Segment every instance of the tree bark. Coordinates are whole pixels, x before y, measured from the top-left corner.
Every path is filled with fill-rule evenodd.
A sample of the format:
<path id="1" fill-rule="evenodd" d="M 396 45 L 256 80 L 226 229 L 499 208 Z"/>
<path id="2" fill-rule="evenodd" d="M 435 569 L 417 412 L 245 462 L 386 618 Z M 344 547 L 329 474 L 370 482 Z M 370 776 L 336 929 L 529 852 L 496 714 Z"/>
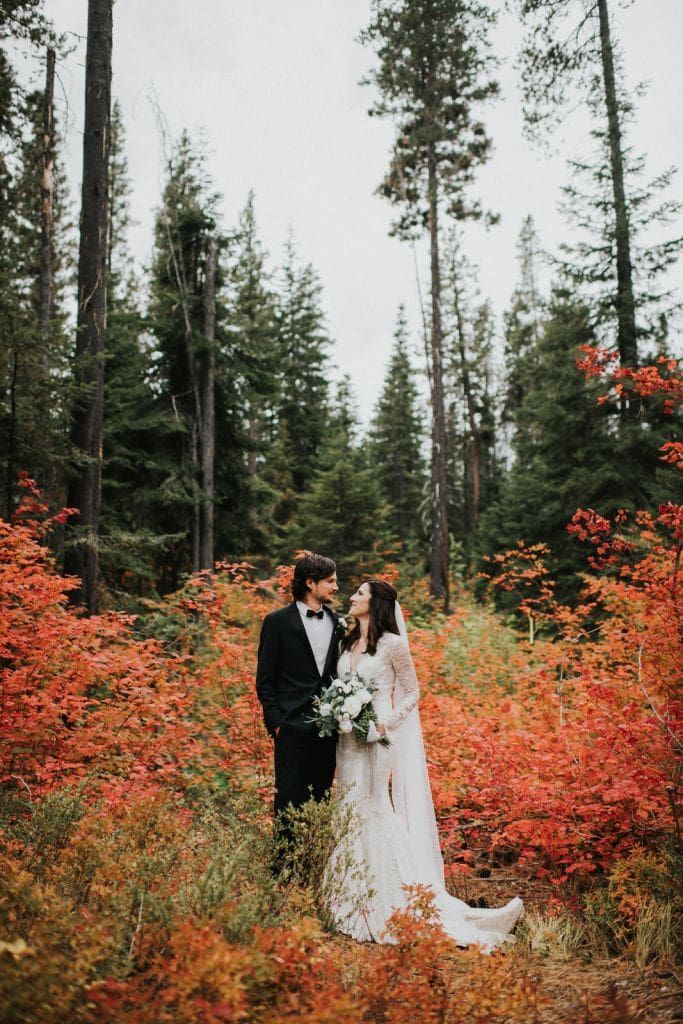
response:
<path id="1" fill-rule="evenodd" d="M 46 79 L 44 95 L 42 154 L 41 199 L 41 243 L 39 281 L 39 322 L 42 341 L 44 348 L 44 361 L 47 369 L 47 348 L 54 301 L 53 268 L 54 184 L 55 148 L 54 117 L 54 97 L 55 51 L 52 47 L 47 49 Z"/>
<path id="2" fill-rule="evenodd" d="M 217 240 L 211 236 L 207 242 L 204 288 L 204 334 L 207 344 L 202 356 L 201 377 L 201 430 L 200 434 L 201 456 L 201 478 L 203 497 L 201 508 L 199 564 L 201 569 L 213 570 L 214 560 L 214 470 L 215 448 L 215 360 L 216 280 L 218 245 Z"/>
<path id="3" fill-rule="evenodd" d="M 447 506 L 445 435 L 445 418 L 443 384 L 443 350 L 441 316 L 441 287 L 439 257 L 438 214 L 438 186 L 435 150 L 430 146 L 428 160 L 429 216 L 431 288 L 431 371 L 432 437 L 431 470 L 432 511 L 431 561 L 430 590 L 434 597 L 443 599 L 444 611 L 449 610 L 449 546 Z"/>
<path id="4" fill-rule="evenodd" d="M 78 306 L 74 376 L 77 387 L 71 435 L 72 444 L 80 454 L 80 463 L 69 484 L 67 505 L 80 509 L 70 524 L 70 542 L 65 552 L 64 571 L 81 578 L 81 586 L 70 593 L 71 603 L 84 603 L 89 614 L 97 613 L 99 564 L 97 549 L 101 486 L 103 418 L 103 373 L 106 338 L 106 273 L 108 222 L 108 173 L 110 142 L 112 25 L 113 0 L 89 0 L 88 15 L 82 196 L 78 274 Z"/>
<path id="5" fill-rule="evenodd" d="M 458 290 L 454 270 L 453 281 L 454 307 L 456 318 L 456 333 L 458 354 L 461 368 L 461 373 L 471 440 L 471 460 L 470 464 L 471 480 L 471 526 L 476 525 L 479 516 L 481 489 L 481 444 L 479 430 L 476 420 L 474 399 L 469 372 L 467 366 L 466 348 L 463 323 Z"/>
<path id="6" fill-rule="evenodd" d="M 615 233 L 617 264 L 617 293 L 618 345 L 621 365 L 636 367 L 638 362 L 637 336 L 631 253 L 630 229 L 625 192 L 622 141 L 607 0 L 598 0 L 602 68 L 607 112 L 610 159 L 615 213 Z"/>
<path id="7" fill-rule="evenodd" d="M 10 416 L 8 428 L 5 491 L 5 518 L 7 522 L 11 522 L 15 509 L 14 491 L 17 454 L 16 432 L 17 426 L 17 386 L 19 366 L 19 359 L 17 350 L 14 346 L 12 353 L 12 375 L 10 387 Z"/>

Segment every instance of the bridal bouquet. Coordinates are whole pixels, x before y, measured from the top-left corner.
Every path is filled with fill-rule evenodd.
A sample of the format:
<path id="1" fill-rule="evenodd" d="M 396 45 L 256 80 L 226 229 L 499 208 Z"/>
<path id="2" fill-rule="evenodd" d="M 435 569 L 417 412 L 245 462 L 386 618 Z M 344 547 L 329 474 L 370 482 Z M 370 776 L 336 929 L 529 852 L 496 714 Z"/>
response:
<path id="1" fill-rule="evenodd" d="M 354 670 L 334 680 L 319 695 L 312 698 L 316 714 L 311 720 L 317 725 L 321 737 L 332 736 L 334 732 L 345 733 L 355 732 L 357 738 L 369 742 L 378 742 L 383 746 L 389 746 L 391 741 L 385 736 L 381 737 L 376 727 L 378 721 L 372 702 L 372 696 L 375 690 L 372 680 L 367 681 Z"/>

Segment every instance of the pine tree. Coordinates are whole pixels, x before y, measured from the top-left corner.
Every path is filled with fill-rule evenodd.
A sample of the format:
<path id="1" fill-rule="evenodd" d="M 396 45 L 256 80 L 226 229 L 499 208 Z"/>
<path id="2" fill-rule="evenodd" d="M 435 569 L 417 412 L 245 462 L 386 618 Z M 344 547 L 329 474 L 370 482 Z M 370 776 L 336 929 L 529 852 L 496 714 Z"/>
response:
<path id="1" fill-rule="evenodd" d="M 678 260 L 683 249 L 683 236 L 672 237 L 655 243 L 648 237 L 653 228 L 666 227 L 680 216 L 683 204 L 666 195 L 676 170 L 671 166 L 649 181 L 645 179 L 645 157 L 634 153 L 626 144 L 626 129 L 633 117 L 633 103 L 624 95 L 619 95 L 619 110 L 622 126 L 622 162 L 632 264 L 632 284 L 635 324 L 641 350 L 641 361 L 646 361 L 645 344 L 660 351 L 666 345 L 669 321 L 681 307 L 680 299 L 662 284 L 662 279 Z M 609 135 L 605 129 L 597 127 L 590 133 L 596 147 L 593 158 L 588 160 L 569 160 L 570 183 L 563 188 L 564 200 L 561 208 L 568 223 L 578 230 L 578 240 L 561 244 L 558 263 L 562 270 L 591 302 L 600 339 L 609 345 L 619 330 L 619 290 L 617 252 L 614 231 L 614 206 L 610 175 Z M 596 100 L 589 102 L 597 121 Z"/>
<path id="2" fill-rule="evenodd" d="M 549 303 L 547 317 L 539 336 L 535 359 L 535 372 L 517 413 L 513 464 L 501 488 L 500 497 L 483 513 L 477 536 L 478 553 L 487 554 L 514 546 L 519 539 L 531 544 L 544 541 L 552 550 L 551 568 L 558 583 L 558 596 L 564 600 L 577 591 L 577 574 L 584 566 L 584 559 L 565 527 L 577 507 L 592 507 L 607 516 L 621 507 L 631 507 L 644 496 L 634 493 L 633 481 L 626 481 L 614 449 L 619 450 L 614 425 L 604 407 L 597 404 L 598 385 L 586 383 L 576 367 L 580 344 L 595 342 L 590 308 L 573 297 L 570 289 L 556 286 Z"/>
<path id="3" fill-rule="evenodd" d="M 17 41 L 28 41 L 38 48 L 50 43 L 50 28 L 44 14 L 42 0 L 5 0 L 0 6 L 0 44 L 5 40 Z M 4 46 L 0 46 L 0 139 L 20 139 L 23 133 L 26 108 L 24 104 L 25 92 L 16 74 L 7 50 Z M 4 153 L 0 152 L 0 174 L 4 161 Z"/>
<path id="4" fill-rule="evenodd" d="M 36 479 L 50 505 L 64 505 L 64 468 L 67 452 L 66 434 L 70 400 L 69 369 L 70 346 L 66 330 L 65 293 L 73 269 L 66 181 L 59 160 L 59 127 L 53 124 L 52 221 L 49 303 L 43 299 L 44 244 L 42 224 L 43 186 L 42 182 L 44 93 L 40 91 L 26 95 L 21 120 L 24 131 L 15 142 L 15 159 L 12 173 L 7 167 L 0 179 L 0 326 L 4 343 L 0 366 L 2 393 L 0 400 L 0 445 L 3 467 L 4 513 L 10 517 L 18 500 L 17 473 L 23 469 Z"/>
<path id="5" fill-rule="evenodd" d="M 394 336 L 394 345 L 370 428 L 368 453 L 371 466 L 379 483 L 382 498 L 389 509 L 389 526 L 405 551 L 415 542 L 425 543 L 424 520 L 428 481 L 423 451 L 424 423 L 420 408 L 419 395 L 408 347 L 408 332 L 404 307 L 400 306 Z"/>
<path id="6" fill-rule="evenodd" d="M 380 97 L 369 113 L 393 118 L 398 128 L 390 169 L 379 191 L 402 209 L 393 231 L 404 239 L 428 230 L 430 242 L 431 308 L 432 499 L 431 590 L 448 607 L 448 562 L 449 540 L 447 508 L 445 425 L 443 382 L 443 332 L 441 320 L 440 218 L 444 213 L 458 220 L 484 216 L 479 203 L 470 201 L 467 194 L 476 168 L 488 158 L 491 142 L 475 112 L 481 103 L 498 94 L 497 84 L 491 80 L 488 31 L 496 16 L 486 4 L 472 0 L 372 0 L 372 19 L 360 40 L 375 45 L 381 62 L 368 80 L 377 87 Z"/>
<path id="7" fill-rule="evenodd" d="M 329 367 L 328 350 L 331 344 L 320 302 L 321 286 L 317 275 L 311 264 L 299 267 L 292 237 L 287 242 L 281 284 L 276 303 L 276 317 L 279 371 L 279 396 L 277 412 L 278 422 L 287 429 L 279 434 L 286 446 L 294 489 L 299 492 L 304 489 L 315 466 L 328 423 L 328 385 Z"/>
<path id="8" fill-rule="evenodd" d="M 279 344 L 276 320 L 276 301 L 271 275 L 266 265 L 267 256 L 258 237 L 255 213 L 254 194 L 250 192 L 233 239 L 227 276 L 227 320 L 222 359 L 222 379 L 229 407 L 240 410 L 240 427 L 247 452 L 245 480 L 233 483 L 240 493 L 242 512 L 239 534 L 242 551 L 261 554 L 268 549 L 272 533 L 272 494 L 266 478 L 265 460 L 267 451 L 277 435 L 280 392 L 279 367 Z M 229 494 L 224 484 L 222 494 Z"/>
<path id="9" fill-rule="evenodd" d="M 203 156 L 196 151 L 187 133 L 183 131 L 168 160 L 167 180 L 155 229 L 155 249 L 151 286 L 150 325 L 159 345 L 155 360 L 155 386 L 163 395 L 179 426 L 173 458 L 174 475 L 165 482 L 165 497 L 176 526 L 165 531 L 176 532 L 182 523 L 187 531 L 187 541 L 176 548 L 170 577 L 175 580 L 179 571 L 198 570 L 207 547 L 206 529 L 209 521 L 202 507 L 206 502 L 220 503 L 220 495 L 207 493 L 204 484 L 205 445 L 214 443 L 222 428 L 216 426 L 212 438 L 204 434 L 207 418 L 205 377 L 211 349 L 214 364 L 221 359 L 218 349 L 225 340 L 207 338 L 207 267 L 213 239 L 218 245 L 214 291 L 217 307 L 212 334 L 224 330 L 225 311 L 221 297 L 225 273 L 220 256 L 229 244 L 218 229 L 217 211 L 218 197 L 206 172 Z M 233 381 L 214 381 L 214 412 L 224 400 L 224 394 L 218 395 L 219 388 L 231 394 Z M 235 374 L 240 382 L 240 367 L 234 364 L 223 377 Z M 231 423 L 224 426 L 228 445 L 233 433 Z"/>
<path id="10" fill-rule="evenodd" d="M 537 348 L 544 317 L 544 302 L 538 285 L 538 255 L 540 247 L 532 215 L 527 215 L 522 223 L 517 247 L 520 272 L 520 280 L 513 293 L 511 304 L 504 317 L 504 354 L 505 376 L 502 421 L 507 433 L 508 445 L 512 444 L 521 428 L 519 413 L 523 406 L 525 397 L 533 386 L 536 373 Z"/>
<path id="11" fill-rule="evenodd" d="M 496 422 L 493 393 L 493 376 L 492 357 L 495 328 L 490 303 L 481 301 L 474 271 L 464 256 L 457 233 L 453 232 L 449 245 L 449 259 L 445 293 L 448 300 L 445 319 L 449 340 L 446 367 L 447 392 L 449 407 L 449 500 L 454 532 L 460 551 L 469 559 L 473 534 L 482 511 L 492 499 L 497 481 Z"/>
<path id="12" fill-rule="evenodd" d="M 167 483 L 175 474 L 173 454 L 180 427 L 164 397 L 152 386 L 153 353 L 145 336 L 147 326 L 141 307 L 141 286 L 133 270 L 128 242 L 130 186 L 120 105 L 115 101 L 112 108 L 109 189 L 109 220 L 107 300 L 108 339 L 104 386 L 104 435 L 100 548 L 102 577 L 109 591 L 118 590 L 118 603 L 124 600 L 124 591 L 143 593 L 151 588 L 155 590 L 175 544 L 186 534 L 184 528 L 168 514 L 168 505 L 163 499 Z"/>
<path id="13" fill-rule="evenodd" d="M 69 592 L 70 603 L 83 603 L 89 614 L 97 613 L 99 605 L 98 537 L 101 494 L 102 428 L 103 422 L 103 358 L 106 351 L 106 268 L 108 221 L 108 171 L 110 135 L 113 17 L 113 0 L 88 0 L 88 25 L 86 58 L 83 166 L 78 269 L 78 304 L 74 372 L 75 391 L 71 429 L 71 443 L 78 456 L 72 468 L 67 495 L 68 506 L 79 510 L 69 521 L 65 542 L 64 572 L 79 578 L 82 584 Z"/>
<path id="14" fill-rule="evenodd" d="M 382 499 L 375 471 L 369 463 L 366 449 L 357 442 L 356 403 L 349 380 L 346 376 L 338 386 L 329 429 L 325 438 L 318 465 L 309 489 L 300 499 L 298 522 L 291 534 L 290 551 L 297 548 L 317 551 L 335 558 L 342 586 L 347 586 L 360 577 L 378 571 L 385 562 L 388 543 L 388 509 Z"/>
<path id="15" fill-rule="evenodd" d="M 615 289 L 613 299 L 617 322 L 617 342 L 622 364 L 636 366 L 638 362 L 638 336 L 633 272 L 634 254 L 626 181 L 623 133 L 623 107 L 620 103 L 620 85 L 617 48 L 612 36 L 608 0 L 596 0 L 588 6 L 580 0 L 519 0 L 521 14 L 526 21 L 528 32 L 522 54 L 523 84 L 526 122 L 532 136 L 539 135 L 544 125 L 557 119 L 570 94 L 569 84 L 576 84 L 591 103 L 599 95 L 608 151 L 608 178 L 610 189 L 610 249 L 614 262 Z"/>

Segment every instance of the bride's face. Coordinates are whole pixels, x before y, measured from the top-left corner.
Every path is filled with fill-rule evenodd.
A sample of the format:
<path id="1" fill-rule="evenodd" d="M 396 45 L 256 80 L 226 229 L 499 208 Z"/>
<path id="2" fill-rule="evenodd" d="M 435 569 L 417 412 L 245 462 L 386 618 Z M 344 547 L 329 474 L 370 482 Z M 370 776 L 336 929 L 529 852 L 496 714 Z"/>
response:
<path id="1" fill-rule="evenodd" d="M 356 618 L 362 618 L 370 614 L 371 591 L 370 586 L 367 582 L 361 585 L 351 597 L 349 606 L 350 614 Z"/>

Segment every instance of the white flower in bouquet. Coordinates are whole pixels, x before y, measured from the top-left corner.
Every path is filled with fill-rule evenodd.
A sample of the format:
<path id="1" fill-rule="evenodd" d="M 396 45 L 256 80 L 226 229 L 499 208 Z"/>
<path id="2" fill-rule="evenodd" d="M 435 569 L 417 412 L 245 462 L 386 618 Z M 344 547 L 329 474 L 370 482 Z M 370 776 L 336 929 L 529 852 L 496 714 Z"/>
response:
<path id="1" fill-rule="evenodd" d="M 360 699 L 358 694 L 352 694 L 347 697 L 342 707 L 344 712 L 345 712 L 353 719 L 355 719 L 362 709 L 364 702 Z"/>
<path id="2" fill-rule="evenodd" d="M 385 736 L 379 737 L 376 727 L 377 717 L 372 702 L 372 696 L 376 688 L 372 679 L 366 680 L 353 670 L 334 680 L 318 695 L 313 698 L 314 716 L 308 720 L 317 725 L 320 737 L 331 737 L 336 733 L 347 734 L 353 731 L 358 741 L 377 742 L 384 746 L 389 746 L 389 739 Z"/>

